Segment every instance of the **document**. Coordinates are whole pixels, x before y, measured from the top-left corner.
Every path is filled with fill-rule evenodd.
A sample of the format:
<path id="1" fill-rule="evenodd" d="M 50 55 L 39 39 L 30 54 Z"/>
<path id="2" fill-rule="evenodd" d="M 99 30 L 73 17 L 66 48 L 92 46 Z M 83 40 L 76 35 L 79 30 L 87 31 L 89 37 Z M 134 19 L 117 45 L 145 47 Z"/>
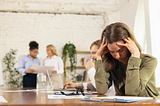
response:
<path id="1" fill-rule="evenodd" d="M 7 90 L 2 92 L 29 92 L 36 91 L 38 89 L 33 89 L 31 90 Z"/>
<path id="2" fill-rule="evenodd" d="M 2 95 L 1 97 L 0 95 L 0 103 L 7 103 L 7 102 Z"/>
<path id="3" fill-rule="evenodd" d="M 47 69 L 49 74 L 49 75 L 53 75 L 51 74 L 55 75 L 51 72 L 54 70 L 54 66 L 44 66 L 32 64 L 32 69 L 34 69 L 36 71 L 32 73 L 43 73 L 47 74 Z"/>
<path id="4" fill-rule="evenodd" d="M 85 96 L 79 95 L 70 96 L 62 95 L 48 95 L 48 99 L 80 99 L 85 98 Z"/>
<path id="5" fill-rule="evenodd" d="M 92 101 L 107 102 L 125 102 L 123 103 L 131 102 L 142 101 L 154 99 L 151 97 L 141 97 L 127 96 L 108 96 L 106 97 L 99 97 L 85 98 L 84 98 L 80 100 Z"/>

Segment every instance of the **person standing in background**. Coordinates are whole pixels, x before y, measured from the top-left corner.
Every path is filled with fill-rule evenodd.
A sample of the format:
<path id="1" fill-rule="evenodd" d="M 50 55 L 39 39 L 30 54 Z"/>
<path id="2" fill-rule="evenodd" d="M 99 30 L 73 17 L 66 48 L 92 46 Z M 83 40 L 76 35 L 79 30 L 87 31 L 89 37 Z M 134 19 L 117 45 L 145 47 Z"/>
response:
<path id="1" fill-rule="evenodd" d="M 50 44 L 50 46 L 49 44 L 46 48 L 46 51 L 48 55 L 44 60 L 43 63 L 44 66 L 54 66 L 54 70 L 51 72 L 54 74 L 50 75 L 51 80 L 53 83 L 54 89 L 60 88 L 63 87 L 63 79 L 64 67 L 63 62 L 61 58 L 61 57 L 58 56 L 55 46 Z"/>
<path id="2" fill-rule="evenodd" d="M 19 66 L 18 70 L 23 76 L 23 87 L 32 87 L 36 88 L 37 80 L 37 74 L 33 74 L 34 70 L 32 68 L 31 70 L 32 64 L 40 65 L 40 62 L 38 58 L 37 59 L 38 49 L 38 43 L 35 41 L 31 41 L 29 44 L 29 48 L 30 46 L 29 50 L 30 54 L 26 55 L 21 58 L 19 62 Z"/>

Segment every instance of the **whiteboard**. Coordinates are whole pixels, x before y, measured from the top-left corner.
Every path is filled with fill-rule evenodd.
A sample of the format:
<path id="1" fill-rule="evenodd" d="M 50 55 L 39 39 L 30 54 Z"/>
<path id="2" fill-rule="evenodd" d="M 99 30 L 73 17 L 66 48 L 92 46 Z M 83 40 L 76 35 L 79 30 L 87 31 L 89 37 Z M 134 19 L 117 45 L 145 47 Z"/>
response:
<path id="1" fill-rule="evenodd" d="M 0 85 L 3 85 L 3 78 L 2 69 L 2 65 L 0 60 Z"/>

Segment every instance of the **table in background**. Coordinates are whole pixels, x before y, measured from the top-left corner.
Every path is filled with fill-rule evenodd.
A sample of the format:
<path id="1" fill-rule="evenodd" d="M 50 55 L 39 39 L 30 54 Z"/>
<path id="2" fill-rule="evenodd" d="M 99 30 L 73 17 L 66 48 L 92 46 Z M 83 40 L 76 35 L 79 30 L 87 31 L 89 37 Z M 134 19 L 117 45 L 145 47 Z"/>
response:
<path id="1" fill-rule="evenodd" d="M 0 103 L 0 106 L 24 106 L 22 105 L 29 106 L 102 106 L 100 105 L 112 106 L 116 105 L 121 106 L 160 106 L 160 100 L 152 99 L 154 100 L 143 101 L 128 103 L 122 103 L 106 102 L 96 102 L 86 101 L 82 101 L 78 99 L 49 99 L 46 97 L 50 94 L 51 95 L 54 93 L 48 93 L 32 92 L 2 92 L 5 90 L 1 89 L 0 90 L 0 95 L 4 97 L 8 102 L 9 103 Z M 91 95 L 91 97 L 96 96 L 103 96 L 101 95 Z"/>

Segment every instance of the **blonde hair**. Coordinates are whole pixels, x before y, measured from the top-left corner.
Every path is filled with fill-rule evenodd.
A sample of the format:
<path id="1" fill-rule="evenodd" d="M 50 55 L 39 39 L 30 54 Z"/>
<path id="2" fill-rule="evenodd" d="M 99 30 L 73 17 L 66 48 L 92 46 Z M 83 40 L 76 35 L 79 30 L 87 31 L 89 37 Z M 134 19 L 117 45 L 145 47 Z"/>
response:
<path id="1" fill-rule="evenodd" d="M 106 27 L 103 31 L 101 36 L 101 40 L 102 42 L 104 36 L 106 38 L 106 42 L 110 44 L 114 42 L 116 42 L 120 40 L 123 40 L 125 44 L 125 41 L 122 39 L 129 37 L 134 41 L 140 52 L 141 54 L 141 47 L 137 41 L 132 30 L 125 24 L 124 23 L 116 22 L 118 23 L 114 23 L 107 26 Z M 106 53 L 108 54 L 102 55 L 102 59 L 108 68 L 107 71 L 115 69 L 118 65 L 119 64 L 118 60 L 114 59 L 110 53 L 111 52 Z"/>
<path id="2" fill-rule="evenodd" d="M 46 47 L 50 50 L 51 50 L 51 51 L 54 55 L 58 56 L 56 49 L 54 45 L 51 44 Z"/>
<path id="3" fill-rule="evenodd" d="M 101 44 L 101 40 L 97 40 L 95 41 L 91 44 L 90 48 L 91 50 L 92 46 L 96 45 L 98 48 L 99 49 Z"/>

